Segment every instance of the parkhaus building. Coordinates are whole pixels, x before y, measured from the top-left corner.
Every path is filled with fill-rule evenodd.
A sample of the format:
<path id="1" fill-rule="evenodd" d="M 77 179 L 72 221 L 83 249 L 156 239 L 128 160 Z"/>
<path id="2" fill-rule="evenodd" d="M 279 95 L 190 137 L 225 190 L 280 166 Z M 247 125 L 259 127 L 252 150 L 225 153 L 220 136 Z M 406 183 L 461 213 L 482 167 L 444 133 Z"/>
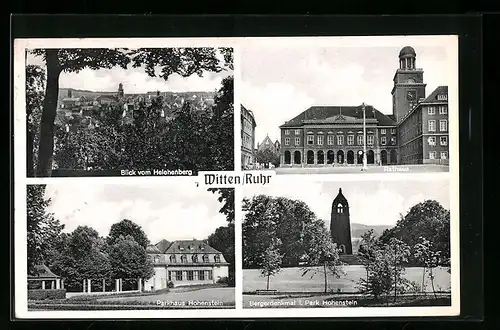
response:
<path id="1" fill-rule="evenodd" d="M 425 85 L 423 78 L 424 70 L 416 67 L 416 52 L 412 47 L 406 46 L 399 52 L 399 65 L 393 78 L 394 84 L 392 90 L 392 114 L 386 115 L 370 105 L 346 106 L 312 106 L 281 126 L 280 167 L 311 167 L 355 165 L 363 165 L 364 142 L 363 121 L 366 128 L 366 153 L 368 165 L 435 164 L 449 165 L 449 147 L 448 86 L 438 86 L 430 95 L 426 96 Z"/>

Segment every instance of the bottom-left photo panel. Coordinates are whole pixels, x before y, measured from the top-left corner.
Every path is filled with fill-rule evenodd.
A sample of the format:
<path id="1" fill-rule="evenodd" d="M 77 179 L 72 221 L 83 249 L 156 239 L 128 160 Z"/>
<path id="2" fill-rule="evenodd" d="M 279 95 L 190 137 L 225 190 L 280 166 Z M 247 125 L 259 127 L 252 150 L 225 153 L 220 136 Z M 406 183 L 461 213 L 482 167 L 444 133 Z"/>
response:
<path id="1" fill-rule="evenodd" d="M 68 183 L 40 184 L 27 185 L 26 198 L 26 255 L 20 255 L 16 250 L 16 262 L 27 262 L 26 282 L 27 288 L 27 311 L 90 310 L 206 309 L 235 309 L 235 266 L 234 189 L 209 189 L 198 187 L 193 183 L 174 184 L 167 181 L 160 184 L 89 184 L 72 181 Z M 21 274 L 16 274 L 16 281 L 22 280 Z"/>

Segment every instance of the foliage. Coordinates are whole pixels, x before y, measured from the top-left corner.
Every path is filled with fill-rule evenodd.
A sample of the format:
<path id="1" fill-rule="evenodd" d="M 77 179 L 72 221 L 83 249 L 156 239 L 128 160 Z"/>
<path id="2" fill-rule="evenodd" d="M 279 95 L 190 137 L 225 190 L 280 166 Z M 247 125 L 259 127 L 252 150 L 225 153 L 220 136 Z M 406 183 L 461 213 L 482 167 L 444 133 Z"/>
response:
<path id="1" fill-rule="evenodd" d="M 29 290 L 28 291 L 28 300 L 44 300 L 49 299 L 47 300 L 58 299 L 65 299 L 66 297 L 66 290 L 64 289 L 31 289 Z"/>
<path id="2" fill-rule="evenodd" d="M 275 167 L 279 166 L 279 155 L 273 152 L 268 148 L 262 150 L 258 150 L 256 154 L 256 161 L 261 164 L 266 164 L 266 166 L 270 163 L 274 165 Z"/>
<path id="3" fill-rule="evenodd" d="M 127 237 L 120 236 L 109 249 L 109 255 L 113 278 L 132 279 L 148 279 L 152 277 L 154 273 L 153 264 L 146 252 L 145 248 L 138 243 L 132 236 L 125 236 Z"/>
<path id="4" fill-rule="evenodd" d="M 172 281 L 168 281 L 167 283 L 167 287 L 169 288 L 173 288 L 174 287 L 174 283 Z"/>
<path id="5" fill-rule="evenodd" d="M 132 67 L 142 67 L 148 75 L 154 77 L 158 76 L 166 80 L 173 74 L 178 74 L 185 77 L 195 74 L 201 76 L 205 72 L 219 72 L 228 67 L 231 69 L 233 60 L 232 49 L 225 48 L 217 50 L 212 48 L 144 48 L 136 50 L 118 49 L 36 49 L 31 52 L 36 56 L 42 57 L 45 61 L 47 70 L 47 81 L 40 125 L 40 147 L 38 153 L 36 176 L 51 176 L 54 147 L 55 133 L 54 121 L 56 117 L 56 112 L 59 87 L 59 77 L 61 72 L 79 72 L 84 69 L 110 69 L 116 66 L 126 69 L 131 62 Z M 230 130 L 232 135 L 232 128 L 221 126 L 221 132 L 213 133 L 220 143 L 226 135 L 225 130 Z M 222 156 L 226 158 L 234 157 L 227 154 L 227 149 L 222 148 L 214 157 Z M 231 115 L 227 116 L 221 115 L 219 119 L 221 124 L 230 120 Z M 161 150 L 156 150 L 154 159 L 162 155 Z M 167 147 L 178 146 L 175 144 L 166 144 Z M 218 58 L 220 53 L 223 58 Z M 232 78 L 227 81 L 232 83 Z M 159 139 L 162 134 L 157 134 Z M 153 148 L 158 146 L 157 142 Z M 192 127 L 192 132 L 196 131 Z M 210 165 L 206 168 L 210 170 Z"/>
<path id="6" fill-rule="evenodd" d="M 27 176 L 30 177 L 34 176 L 36 166 L 39 142 L 39 132 L 45 89 L 45 71 L 40 66 L 32 65 L 26 65 L 26 109 L 27 131 Z"/>
<path id="7" fill-rule="evenodd" d="M 27 188 L 27 263 L 29 274 L 36 274 L 35 266 L 44 263 L 55 239 L 61 232 L 64 227 L 59 221 L 54 218 L 53 214 L 47 213 L 46 209 L 50 203 L 50 199 L 44 199 L 45 185 L 28 185 Z"/>
<path id="8" fill-rule="evenodd" d="M 450 256 L 450 212 L 441 206 L 437 201 L 431 200 L 427 200 L 413 206 L 408 213 L 400 218 L 395 227 L 385 231 L 379 239 L 382 244 L 387 244 L 391 238 L 397 238 L 403 241 L 413 249 L 420 241 L 420 236 L 431 242 L 436 251 L 441 251 L 442 262 L 445 262 Z M 412 255 L 409 259 L 409 264 L 417 264 L 418 262 L 414 256 L 416 252 L 412 251 Z"/>
<path id="9" fill-rule="evenodd" d="M 229 224 L 226 226 L 222 226 L 217 228 L 214 233 L 210 234 L 207 240 L 207 244 L 222 253 L 226 261 L 230 263 L 234 269 L 235 257 L 235 231 L 234 224 Z"/>
<path id="10" fill-rule="evenodd" d="M 112 225 L 109 233 L 107 239 L 107 244 L 111 246 L 119 240 L 128 236 L 130 236 L 141 246 L 145 249 L 149 244 L 150 242 L 145 233 L 141 227 L 130 220 L 126 219 Z"/>
<path id="11" fill-rule="evenodd" d="M 268 246 L 262 254 L 259 259 L 260 261 L 259 266 L 262 276 L 267 277 L 267 290 L 269 290 L 270 277 L 275 275 L 279 273 L 281 269 L 280 266 L 282 262 L 282 256 L 279 252 L 279 248 L 281 244 L 280 240 L 276 238 L 273 238 Z"/>
<path id="12" fill-rule="evenodd" d="M 431 242 L 423 237 L 420 237 L 420 243 L 417 243 L 414 248 L 415 254 L 415 259 L 420 263 L 423 268 L 423 272 L 422 283 L 421 288 L 422 292 L 425 291 L 425 274 L 427 274 L 430 280 L 434 295 L 436 295 L 436 292 L 434 284 L 434 268 L 438 267 L 438 266 L 443 264 L 443 261 L 441 259 L 441 251 L 434 251 L 433 247 Z"/>
<path id="13" fill-rule="evenodd" d="M 234 188 L 209 188 L 208 191 L 219 194 L 218 201 L 224 204 L 223 205 L 219 212 L 226 215 L 226 219 L 230 225 L 234 223 L 235 216 L 234 211 L 235 213 L 234 196 Z"/>

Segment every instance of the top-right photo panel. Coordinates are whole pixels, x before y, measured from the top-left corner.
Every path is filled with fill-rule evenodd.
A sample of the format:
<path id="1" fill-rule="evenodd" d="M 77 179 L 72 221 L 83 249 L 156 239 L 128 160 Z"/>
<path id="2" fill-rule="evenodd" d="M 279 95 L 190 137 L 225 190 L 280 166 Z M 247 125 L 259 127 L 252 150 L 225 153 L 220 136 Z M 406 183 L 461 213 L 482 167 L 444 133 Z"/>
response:
<path id="1" fill-rule="evenodd" d="M 273 170 L 278 174 L 394 173 L 447 172 L 458 163 L 458 38 L 454 36 L 385 36 L 379 37 L 285 38 L 258 38 L 247 40 L 241 50 L 241 161 L 242 170 Z"/>

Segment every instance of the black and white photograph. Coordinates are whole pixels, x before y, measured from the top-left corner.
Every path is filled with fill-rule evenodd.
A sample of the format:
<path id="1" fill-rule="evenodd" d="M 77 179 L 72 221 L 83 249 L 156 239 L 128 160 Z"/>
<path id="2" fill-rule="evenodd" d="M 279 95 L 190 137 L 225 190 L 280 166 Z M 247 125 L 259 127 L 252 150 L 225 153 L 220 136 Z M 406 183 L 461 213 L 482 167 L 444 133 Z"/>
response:
<path id="1" fill-rule="evenodd" d="M 189 176 L 201 171 L 234 170 L 233 51 L 230 47 L 182 47 L 160 48 L 79 48 L 79 42 L 72 42 L 72 48 L 38 48 L 26 49 L 25 59 L 26 65 L 26 157 L 27 177 L 119 176 Z M 98 47 L 106 44 L 95 41 Z"/>
<path id="2" fill-rule="evenodd" d="M 208 191 L 192 185 L 169 184 L 151 185 L 56 183 L 58 184 L 27 185 L 27 227 L 26 231 L 27 259 L 16 262 L 27 262 L 27 279 L 17 278 L 18 282 L 27 280 L 27 311 L 153 310 L 170 309 L 235 309 L 235 272 L 234 189 L 219 189 Z"/>
<path id="3" fill-rule="evenodd" d="M 266 39 L 245 44 L 241 51 L 241 111 L 242 169 L 274 169 L 277 174 L 373 173 L 448 172 L 455 148 L 458 111 L 458 44 L 456 36 L 413 36 L 377 37 L 373 36 L 308 39 Z"/>
<path id="4" fill-rule="evenodd" d="M 458 276 L 457 269 L 452 268 L 451 241 L 451 222 L 459 220 L 450 215 L 450 179 L 442 176 L 437 178 L 421 178 L 416 180 L 362 181 L 328 181 L 291 179 L 262 188 L 244 187 L 242 230 L 243 254 L 243 308 L 326 308 L 349 307 L 409 307 L 452 306 L 452 276 Z"/>

